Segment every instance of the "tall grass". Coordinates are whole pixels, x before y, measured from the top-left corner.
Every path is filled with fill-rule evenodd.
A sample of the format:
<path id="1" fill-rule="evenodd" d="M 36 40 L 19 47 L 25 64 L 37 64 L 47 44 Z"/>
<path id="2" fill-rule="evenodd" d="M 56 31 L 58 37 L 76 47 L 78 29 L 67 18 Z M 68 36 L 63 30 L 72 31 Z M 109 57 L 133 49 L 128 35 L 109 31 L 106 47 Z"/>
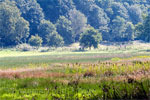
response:
<path id="1" fill-rule="evenodd" d="M 3 100 L 13 100 L 11 99 L 20 100 L 71 100 L 96 100 L 103 99 L 101 100 L 116 99 L 149 99 L 150 97 L 149 92 L 150 94 L 150 78 L 149 80 L 150 72 L 150 61 L 147 59 L 133 59 L 127 58 L 129 59 L 117 59 L 117 61 L 112 61 L 92 63 L 78 63 L 58 64 L 53 66 L 53 68 L 46 64 L 41 64 L 41 66 L 45 66 L 45 68 L 38 70 L 28 70 L 20 71 L 16 69 L 14 72 L 10 70 L 0 74 L 0 99 Z M 32 68 L 36 68 L 33 63 Z"/>
<path id="2" fill-rule="evenodd" d="M 4 84 L 1 83 L 0 94 L 0 99 L 3 100 L 13 100 L 11 99 L 18 100 L 27 100 L 25 99 L 32 100 L 46 100 L 46 99 L 50 100 L 54 99 L 68 100 L 72 99 L 73 100 L 96 100 L 100 99 L 104 100 L 113 99 L 149 99 L 149 89 L 150 83 L 149 85 L 149 80 L 137 81 L 131 82 L 127 81 L 127 82 L 103 81 L 100 83 L 90 84 L 80 83 L 79 80 L 69 82 L 68 84 L 57 83 L 50 79 L 20 79 L 12 80 L 2 79 L 0 80 L 6 83 Z"/>

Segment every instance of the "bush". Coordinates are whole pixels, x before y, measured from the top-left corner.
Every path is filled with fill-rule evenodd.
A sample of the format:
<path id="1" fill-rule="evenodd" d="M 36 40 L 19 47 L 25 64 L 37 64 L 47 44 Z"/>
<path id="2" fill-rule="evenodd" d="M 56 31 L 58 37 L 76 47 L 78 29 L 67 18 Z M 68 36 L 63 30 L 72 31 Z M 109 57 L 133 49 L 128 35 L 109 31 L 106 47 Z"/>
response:
<path id="1" fill-rule="evenodd" d="M 38 50 L 38 51 L 43 52 L 48 52 L 49 50 L 49 48 L 47 47 L 40 47 Z"/>
<path id="2" fill-rule="evenodd" d="M 47 36 L 47 46 L 56 47 L 60 47 L 64 45 L 64 42 L 62 37 L 56 32 L 53 33 L 48 35 Z"/>
<path id="3" fill-rule="evenodd" d="M 98 33 L 100 32 L 92 27 L 89 28 L 87 28 L 87 29 L 80 37 L 80 47 L 81 45 L 83 50 L 85 49 L 83 48 L 88 48 L 88 46 L 91 50 L 91 47 L 98 48 L 98 45 L 102 39 L 101 33 Z"/>
<path id="4" fill-rule="evenodd" d="M 29 51 L 33 50 L 32 46 L 29 45 L 29 44 L 23 43 L 25 44 L 20 44 L 16 46 L 16 49 L 20 51 Z"/>
<path id="5" fill-rule="evenodd" d="M 42 38 L 37 35 L 33 36 L 33 34 L 29 40 L 29 44 L 32 46 L 37 46 L 37 47 L 41 46 L 42 42 L 43 42 Z"/>

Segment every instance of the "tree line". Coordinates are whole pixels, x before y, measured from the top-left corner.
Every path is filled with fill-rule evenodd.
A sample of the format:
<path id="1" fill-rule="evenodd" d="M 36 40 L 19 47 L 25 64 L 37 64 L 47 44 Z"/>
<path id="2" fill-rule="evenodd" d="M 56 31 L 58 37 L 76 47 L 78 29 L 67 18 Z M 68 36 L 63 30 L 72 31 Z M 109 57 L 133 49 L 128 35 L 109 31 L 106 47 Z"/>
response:
<path id="1" fill-rule="evenodd" d="M 149 13 L 150 9 L 150 1 L 146 0 L 0 0 L 0 46 L 14 46 L 23 43 L 28 43 L 33 46 L 51 46 L 56 47 L 65 45 L 69 45 L 75 42 L 79 42 L 84 47 L 90 47 L 92 46 L 96 48 L 98 44 L 101 40 L 105 41 L 120 42 L 136 40 L 143 40 L 149 43 L 150 39 L 150 17 Z"/>

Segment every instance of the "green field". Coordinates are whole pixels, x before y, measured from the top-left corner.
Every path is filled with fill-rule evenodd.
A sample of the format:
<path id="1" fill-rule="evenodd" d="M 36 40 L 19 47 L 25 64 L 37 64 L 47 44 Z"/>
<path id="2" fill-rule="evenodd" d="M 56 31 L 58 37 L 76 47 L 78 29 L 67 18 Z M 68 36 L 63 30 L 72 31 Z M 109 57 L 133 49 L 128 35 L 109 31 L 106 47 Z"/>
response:
<path id="1" fill-rule="evenodd" d="M 11 56 L 6 55 L 1 57 L 0 58 L 0 68 L 10 68 L 23 67 L 27 67 L 31 64 L 39 65 L 45 63 L 43 64 L 47 64 L 62 63 L 74 63 L 79 62 L 77 63 L 86 62 L 94 62 L 110 60 L 113 58 L 126 58 L 135 56 L 144 55 L 145 55 L 144 53 L 107 53 L 89 52 L 63 52 L 61 53 L 57 52 L 41 53 L 39 52 L 31 54 L 33 53 L 31 52 L 24 52 L 26 53 L 18 52 L 19 57 L 18 55 L 17 57 L 17 52 L 14 52 L 13 51 Z M 147 56 L 148 55 L 150 54 L 150 53 L 146 53 Z M 14 53 L 14 55 L 12 54 Z"/>
<path id="2" fill-rule="evenodd" d="M 44 52 L 37 51 L 33 51 L 23 52 L 10 49 L 5 49 L 0 51 L 0 100 L 97 100 L 101 99 L 105 100 L 110 99 L 149 99 L 150 88 L 150 61 L 149 44 L 145 47 L 144 43 L 142 47 L 138 48 L 131 45 L 126 46 L 126 48 L 122 48 L 115 46 L 114 47 L 110 46 L 102 47 L 101 49 L 93 50 L 89 50 L 82 52 L 74 50 L 67 50 L 69 49 L 61 50 L 59 48 L 54 51 Z"/>
<path id="3" fill-rule="evenodd" d="M 82 52 L 75 48 L 76 49 L 66 48 L 58 48 L 54 50 L 51 50 L 47 52 L 42 52 L 39 50 L 25 52 L 14 50 L 16 49 L 5 49 L 0 51 L 0 68 L 6 68 L 23 67 L 27 67 L 31 64 L 40 65 L 44 63 L 45 65 L 45 63 L 51 65 L 49 64 L 60 63 L 64 63 L 89 62 L 94 62 L 110 60 L 113 58 L 126 58 L 135 56 L 146 55 L 150 55 L 150 51 L 149 53 L 150 48 L 150 44 L 139 43 L 131 44 L 120 46 L 113 46 L 100 45 L 99 49 L 93 50 L 89 50 Z M 73 48 L 76 46 L 77 47 L 79 46 L 74 45 Z"/>

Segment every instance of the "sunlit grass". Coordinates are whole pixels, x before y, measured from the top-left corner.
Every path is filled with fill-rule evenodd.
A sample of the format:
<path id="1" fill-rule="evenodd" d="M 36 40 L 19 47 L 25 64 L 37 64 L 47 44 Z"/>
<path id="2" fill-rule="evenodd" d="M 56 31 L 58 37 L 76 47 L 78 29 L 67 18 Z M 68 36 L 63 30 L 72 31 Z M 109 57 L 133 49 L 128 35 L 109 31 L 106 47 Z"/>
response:
<path id="1" fill-rule="evenodd" d="M 57 48 L 55 51 L 41 52 L 39 50 L 24 52 L 18 51 L 11 49 L 0 50 L 0 99 L 1 100 L 13 100 L 11 99 L 20 100 L 73 100 L 94 100 L 121 99 L 149 99 L 150 88 L 150 54 L 148 50 L 150 48 L 149 44 L 143 44 L 140 46 L 136 46 L 130 45 L 121 47 L 119 46 L 105 46 L 100 44 L 101 48 L 94 50 L 88 50 L 83 52 L 76 50 L 71 50 L 67 48 Z"/>
<path id="2" fill-rule="evenodd" d="M 101 61 L 93 63 L 88 62 L 74 63 L 68 62 L 70 63 L 57 63 L 50 65 L 46 63 L 33 64 L 28 64 L 28 67 L 24 68 L 18 68 L 4 69 L 0 74 L 0 99 L 8 99 L 6 100 L 19 99 L 24 100 L 26 99 L 31 100 L 36 99 L 34 100 L 49 99 L 47 100 L 55 99 L 59 99 L 64 100 L 68 99 L 77 100 L 75 99 L 82 100 L 86 100 L 91 99 L 89 100 L 108 99 L 149 99 L 150 85 L 149 77 L 150 75 L 150 63 L 149 56 L 139 56 L 140 57 L 127 58 L 129 59 L 121 58 L 116 58 L 112 59 L 112 58 L 108 61 Z M 143 58 L 144 57 L 144 61 Z"/>
<path id="3" fill-rule="evenodd" d="M 100 44 L 98 49 L 93 49 L 91 50 L 87 49 L 83 52 L 79 51 L 79 43 L 72 44 L 70 47 L 51 48 L 45 47 L 47 48 L 42 47 L 37 50 L 29 51 L 25 52 L 17 51 L 16 48 L 1 49 L 0 52 L 0 57 L 10 57 L 27 56 L 33 56 L 50 55 L 75 55 L 73 54 L 77 55 L 84 54 L 86 55 L 91 54 L 110 54 L 108 53 L 114 54 L 119 53 L 117 54 L 122 53 L 132 53 L 132 54 L 134 53 L 149 54 L 150 46 L 150 44 L 148 43 L 142 43 L 135 41 L 132 44 L 132 42 L 128 44 L 127 42 L 127 44 L 117 45 L 111 45 L 109 46 Z M 46 52 L 41 52 L 42 50 L 46 50 Z"/>

